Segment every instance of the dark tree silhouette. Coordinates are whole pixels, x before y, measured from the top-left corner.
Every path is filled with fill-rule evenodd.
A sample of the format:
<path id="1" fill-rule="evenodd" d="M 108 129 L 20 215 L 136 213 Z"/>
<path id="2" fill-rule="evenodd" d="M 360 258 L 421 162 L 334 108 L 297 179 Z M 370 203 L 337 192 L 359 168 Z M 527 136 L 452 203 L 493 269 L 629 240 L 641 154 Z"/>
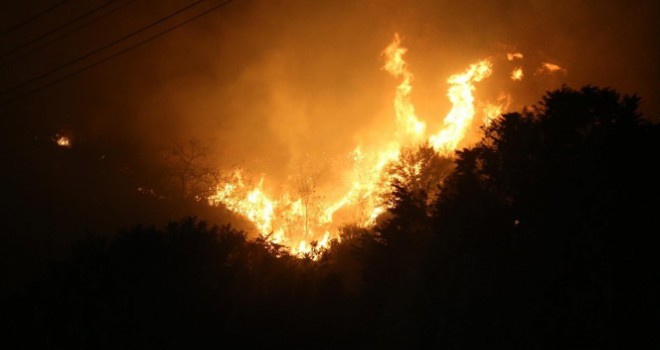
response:
<path id="1" fill-rule="evenodd" d="M 428 266 L 436 293 L 446 298 L 443 308 L 444 328 L 438 330 L 444 339 L 477 340 L 517 342 L 524 347 L 539 347 L 543 344 L 560 347 L 602 348 L 616 344 L 621 347 L 650 338 L 652 320 L 658 321 L 658 309 L 655 301 L 657 276 L 651 267 L 656 259 L 650 248 L 657 241 L 649 231 L 657 205 L 650 201 L 660 193 L 657 181 L 652 180 L 658 173 L 649 161 L 660 147 L 659 127 L 645 123 L 637 111 L 638 98 L 620 95 L 613 90 L 587 87 L 577 91 L 565 87 L 546 94 L 539 106 L 521 112 L 504 115 L 487 127 L 483 141 L 473 148 L 458 153 L 457 170 L 447 183 L 436 205 L 434 253 L 430 255 Z M 482 332 L 482 337 L 472 337 L 474 331 Z"/>

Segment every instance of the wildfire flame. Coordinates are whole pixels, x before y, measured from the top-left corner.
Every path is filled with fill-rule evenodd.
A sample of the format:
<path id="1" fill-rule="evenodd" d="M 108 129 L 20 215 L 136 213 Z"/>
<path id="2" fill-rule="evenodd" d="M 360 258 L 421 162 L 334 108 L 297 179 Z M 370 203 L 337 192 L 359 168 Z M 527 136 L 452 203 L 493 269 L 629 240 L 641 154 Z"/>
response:
<path id="1" fill-rule="evenodd" d="M 487 126 L 491 123 L 493 119 L 494 119 L 506 111 L 511 103 L 511 96 L 508 94 L 502 93 L 498 98 L 495 103 L 487 103 L 483 109 L 484 115 L 483 123 Z"/>
<path id="2" fill-rule="evenodd" d="M 240 213 L 253 222 L 259 231 L 263 233 L 269 233 L 272 227 L 272 222 L 276 203 L 267 196 L 263 190 L 263 177 L 255 188 L 249 188 L 244 182 L 240 171 L 234 172 L 234 181 L 226 183 L 221 187 L 218 188 L 216 194 L 212 197 L 212 201 L 224 203 L 230 210 Z"/>
<path id="3" fill-rule="evenodd" d="M 551 63 L 544 62 L 539 70 L 539 73 L 547 73 L 562 72 L 566 72 L 566 69 L 563 68 L 558 65 Z"/>
<path id="4" fill-rule="evenodd" d="M 388 60 L 383 68 L 397 78 L 402 77 L 402 81 L 397 87 L 394 102 L 394 106 L 398 123 L 406 134 L 412 135 L 415 141 L 418 141 L 426 129 L 426 125 L 417 118 L 413 105 L 410 101 L 410 95 L 412 88 L 411 84 L 413 77 L 412 73 L 407 68 L 407 64 L 402 57 L 408 50 L 400 46 L 400 39 L 397 32 L 393 41 L 383 52 Z"/>
<path id="5" fill-rule="evenodd" d="M 447 80 L 449 87 L 447 95 L 453 107 L 444 118 L 440 130 L 432 135 L 427 135 L 426 123 L 419 119 L 410 98 L 413 77 L 404 58 L 407 49 L 402 47 L 399 35 L 395 34 L 394 39 L 382 53 L 386 60 L 383 69 L 401 81 L 397 86 L 393 104 L 398 128 L 396 134 L 390 136 L 389 142 L 368 147 L 359 144 L 351 153 L 352 168 L 346 175 L 348 185 L 343 194 L 328 202 L 311 205 L 305 191 L 299 191 L 298 195 L 291 195 L 296 191 L 286 191 L 276 199 L 265 190 L 263 176 L 255 185 L 246 180 L 240 171 L 234 171 L 229 178 L 217 186 L 216 193 L 208 199 L 213 204 L 221 203 L 231 210 L 242 215 L 252 222 L 263 237 L 274 243 L 286 245 L 294 255 L 318 258 L 320 252 L 329 247 L 333 239 L 339 239 L 336 229 L 340 223 L 334 220 L 337 213 L 348 208 L 354 208 L 353 221 L 366 227 L 374 224 L 376 220 L 387 208 L 381 197 L 390 190 L 385 174 L 386 166 L 399 159 L 401 148 L 426 141 L 441 155 L 450 156 L 463 139 L 476 114 L 474 92 L 475 84 L 491 76 L 493 64 L 489 58 L 470 65 L 464 72 L 450 76 Z M 488 123 L 507 108 L 510 96 L 506 95 L 483 108 L 483 123 Z M 523 58 L 521 53 L 508 54 L 509 60 Z"/>
<path id="6" fill-rule="evenodd" d="M 522 80 L 523 76 L 523 69 L 520 67 L 518 67 L 513 70 L 511 74 L 511 79 L 514 81 L 518 81 Z"/>
<path id="7" fill-rule="evenodd" d="M 470 125 L 475 113 L 473 90 L 475 90 L 474 83 L 478 82 L 491 75 L 492 71 L 492 62 L 487 59 L 471 65 L 464 73 L 453 75 L 446 81 L 451 85 L 447 94 L 453 106 L 443 122 L 444 126 L 437 134 L 433 135 L 429 138 L 429 142 L 436 151 L 446 154 L 449 154 L 455 150 L 458 144 L 463 138 L 467 129 Z"/>
<path id="8" fill-rule="evenodd" d="M 53 138 L 54 141 L 58 146 L 63 147 L 69 148 L 72 147 L 72 143 L 70 138 L 66 136 L 58 134 L 56 134 Z"/>
<path id="9" fill-rule="evenodd" d="M 516 59 L 523 59 L 523 54 L 518 52 L 514 53 L 507 53 L 507 57 L 508 61 L 512 61 Z"/>

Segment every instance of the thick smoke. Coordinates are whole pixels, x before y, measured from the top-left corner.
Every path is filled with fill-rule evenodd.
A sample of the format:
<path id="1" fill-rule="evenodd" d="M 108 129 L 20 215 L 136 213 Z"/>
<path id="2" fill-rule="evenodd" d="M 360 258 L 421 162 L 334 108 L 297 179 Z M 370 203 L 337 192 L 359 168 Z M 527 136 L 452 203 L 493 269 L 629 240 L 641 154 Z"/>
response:
<path id="1" fill-rule="evenodd" d="M 139 132 L 157 146 L 172 138 L 214 139 L 219 157 L 229 167 L 239 164 L 283 181 L 308 158 L 330 162 L 339 159 L 361 142 L 371 143 L 392 131 L 394 118 L 391 103 L 397 81 L 381 69 L 383 62 L 381 52 L 396 31 L 400 33 L 408 50 L 406 58 L 415 77 L 412 98 L 422 118 L 436 128 L 450 107 L 446 95 L 446 77 L 465 69 L 468 64 L 484 57 L 495 58 L 494 76 L 479 86 L 478 97 L 492 101 L 503 91 L 513 95 L 511 109 L 534 103 L 544 91 L 565 84 L 576 86 L 588 83 L 614 87 L 624 92 L 641 94 L 647 101 L 643 107 L 652 113 L 658 109 L 651 95 L 657 85 L 658 68 L 654 67 L 655 52 L 640 53 L 658 40 L 652 33 L 652 17 L 656 7 L 643 3 L 626 3 L 533 1 L 461 2 L 420 1 L 415 3 L 390 1 L 338 2 L 280 1 L 240 1 L 147 49 L 144 54 L 154 77 L 143 82 L 141 98 L 151 102 L 131 106 Z M 503 57 L 509 51 L 524 52 L 523 68 L 527 74 L 524 83 L 512 84 L 507 79 L 513 67 Z M 537 70 L 543 62 L 553 62 L 566 69 L 566 73 L 542 76 Z"/>
<path id="2" fill-rule="evenodd" d="M 310 159 L 316 172 L 335 169 L 358 144 L 374 144 L 394 131 L 392 101 L 397 81 L 381 68 L 384 62 L 381 53 L 397 31 L 401 35 L 414 81 L 411 97 L 419 116 L 435 131 L 451 107 L 446 97 L 446 78 L 482 58 L 491 57 L 495 64 L 493 76 L 479 85 L 476 97 L 492 102 L 504 92 L 512 95 L 510 110 L 535 103 L 543 91 L 564 85 L 577 86 L 590 83 L 641 95 L 645 99 L 642 108 L 652 118 L 660 110 L 655 94 L 659 85 L 658 44 L 654 21 L 658 14 L 658 5 L 652 2 L 575 1 L 314 1 L 300 0 L 262 1 L 238 0 L 213 13 L 107 63 L 8 106 L 15 128 L 34 134 L 70 133 L 75 142 L 94 146 L 148 167 L 169 145 L 178 140 L 195 139 L 212 143 L 213 157 L 221 168 L 244 167 L 258 175 L 265 174 L 274 184 L 290 181 Z M 136 2 L 84 31 L 55 44 L 41 53 L 3 68 L 7 86 L 66 61 L 190 3 L 182 0 L 163 2 Z M 45 17 L 40 25 L 28 27 L 2 39 L 9 48 L 83 11 L 74 6 L 63 6 L 60 12 Z M 11 5 L 1 16 L 5 28 L 46 5 L 37 1 L 33 6 Z M 524 81 L 514 84 L 508 79 L 514 66 L 504 58 L 507 52 L 523 52 Z M 543 76 L 535 72 L 542 62 L 552 62 L 566 69 L 566 73 Z"/>

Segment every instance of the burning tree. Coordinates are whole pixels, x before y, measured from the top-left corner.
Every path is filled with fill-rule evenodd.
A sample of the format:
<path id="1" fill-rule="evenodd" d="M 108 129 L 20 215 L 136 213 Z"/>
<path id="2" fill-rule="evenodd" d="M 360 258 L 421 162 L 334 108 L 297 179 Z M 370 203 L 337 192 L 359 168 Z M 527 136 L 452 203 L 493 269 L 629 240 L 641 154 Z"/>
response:
<path id="1" fill-rule="evenodd" d="M 399 81 L 393 99 L 395 131 L 370 144 L 359 143 L 350 154 L 354 161 L 341 185 L 326 193 L 328 198 L 318 196 L 316 175 L 301 167 L 297 178 L 290 178 L 296 183 L 269 188 L 285 189 L 277 194 L 265 192 L 262 179 L 255 187 L 238 178 L 233 182 L 224 182 L 217 185 L 217 191 L 208 198 L 211 203 L 222 203 L 232 210 L 246 217 L 257 226 L 261 235 L 269 237 L 273 242 L 289 245 L 294 254 L 309 249 L 312 241 L 327 242 L 332 237 L 340 237 L 335 229 L 346 223 L 347 212 L 354 212 L 353 218 L 360 226 L 369 227 L 375 224 L 378 217 L 406 196 L 423 197 L 426 207 L 437 195 L 437 185 L 448 173 L 456 150 L 471 144 L 477 134 L 470 129 L 477 124 L 488 125 L 508 108 L 512 98 L 503 92 L 494 102 L 480 101 L 475 93 L 477 86 L 493 74 L 495 60 L 491 57 L 485 58 L 468 65 L 466 69 L 450 76 L 446 81 L 448 88 L 446 95 L 452 106 L 444 117 L 436 120 L 419 118 L 411 96 L 414 75 L 404 58 L 408 48 L 403 47 L 401 37 L 396 33 L 393 40 L 381 53 L 385 61 L 382 68 Z M 523 53 L 508 53 L 507 61 L 519 61 L 523 59 Z M 516 81 L 523 79 L 523 74 L 521 69 L 512 79 Z M 391 186 L 395 187 L 395 193 L 389 196 Z M 558 71 L 548 68 L 548 74 Z M 418 151 L 413 148 L 423 144 Z M 385 196 L 387 203 L 380 200 Z"/>
<path id="2" fill-rule="evenodd" d="M 319 176 L 319 172 L 312 167 L 311 163 L 308 162 L 299 164 L 298 185 L 297 189 L 302 202 L 303 218 L 303 230 L 304 236 L 306 239 L 310 232 L 310 221 L 319 221 L 320 207 L 320 197 L 317 192 L 317 183 Z"/>
<path id="3" fill-rule="evenodd" d="M 408 193 L 422 202 L 429 204 L 434 201 L 439 192 L 439 187 L 442 182 L 451 172 L 453 168 L 453 159 L 439 154 L 428 144 L 424 144 L 417 147 L 407 147 L 402 149 L 399 159 L 387 165 L 385 172 L 386 176 L 384 180 L 390 185 L 392 192 L 386 193 L 385 199 L 391 207 L 396 205 L 397 195 L 404 191 Z"/>

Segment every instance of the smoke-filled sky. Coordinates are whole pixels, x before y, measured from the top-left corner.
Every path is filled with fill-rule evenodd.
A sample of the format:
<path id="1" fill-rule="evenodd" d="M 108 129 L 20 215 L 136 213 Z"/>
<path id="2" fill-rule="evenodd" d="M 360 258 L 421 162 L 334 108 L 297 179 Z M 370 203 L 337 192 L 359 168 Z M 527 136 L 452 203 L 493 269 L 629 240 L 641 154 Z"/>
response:
<path id="1" fill-rule="evenodd" d="M 336 161 L 360 144 L 370 144 L 392 132 L 394 116 L 392 102 L 398 80 L 383 70 L 382 52 L 398 31 L 410 70 L 414 75 L 412 100 L 421 118 L 436 128 L 449 109 L 446 78 L 489 56 L 494 60 L 494 76 L 477 85 L 476 98 L 493 99 L 502 91 L 513 95 L 511 110 L 537 102 L 544 91 L 566 84 L 576 88 L 586 84 L 612 87 L 624 93 L 638 93 L 643 99 L 642 112 L 656 120 L 660 105 L 656 92 L 660 88 L 659 43 L 656 20 L 660 14 L 657 1 L 558 1 L 554 0 L 444 1 L 384 1 L 236 0 L 199 19 L 80 74 L 19 99 L 14 98 L 32 90 L 204 11 L 221 1 L 207 1 L 131 39 L 54 74 L 2 96 L 1 110 L 5 132 L 13 150 L 35 137 L 46 138 L 59 132 L 71 135 L 75 145 L 93 147 L 144 163 L 177 140 L 196 139 L 213 143 L 213 152 L 221 167 L 242 166 L 283 180 L 307 157 Z M 23 54 L 58 37 L 59 32 L 2 58 L 0 87 L 5 91 L 90 52 L 194 2 L 190 0 L 120 0 L 95 13 L 93 23 L 30 54 Z M 59 2 L 59 0 L 6 2 L 0 5 L 0 42 L 5 53 L 100 6 L 107 1 L 71 0 L 25 25 L 15 26 Z M 504 58 L 507 52 L 523 52 L 526 77 L 520 84 L 507 79 L 513 66 Z M 533 74 L 543 61 L 556 64 L 567 70 L 554 75 Z"/>

